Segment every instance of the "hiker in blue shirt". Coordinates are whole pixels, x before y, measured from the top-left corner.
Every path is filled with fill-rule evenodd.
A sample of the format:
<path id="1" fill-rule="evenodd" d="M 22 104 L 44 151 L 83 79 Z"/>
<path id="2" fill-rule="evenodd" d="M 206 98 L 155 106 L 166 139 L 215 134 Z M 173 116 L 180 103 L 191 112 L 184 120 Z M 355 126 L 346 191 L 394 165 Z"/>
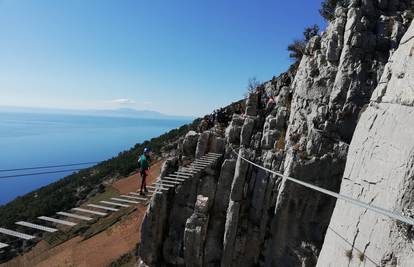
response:
<path id="1" fill-rule="evenodd" d="M 146 187 L 146 179 L 148 175 L 150 167 L 150 160 L 151 162 L 150 156 L 150 152 L 151 152 L 150 148 L 144 148 L 144 153 L 140 156 L 139 161 L 140 168 L 140 172 L 142 179 L 141 187 L 140 189 L 140 193 L 141 195 L 145 195 L 144 192 L 147 193 L 148 191 Z"/>

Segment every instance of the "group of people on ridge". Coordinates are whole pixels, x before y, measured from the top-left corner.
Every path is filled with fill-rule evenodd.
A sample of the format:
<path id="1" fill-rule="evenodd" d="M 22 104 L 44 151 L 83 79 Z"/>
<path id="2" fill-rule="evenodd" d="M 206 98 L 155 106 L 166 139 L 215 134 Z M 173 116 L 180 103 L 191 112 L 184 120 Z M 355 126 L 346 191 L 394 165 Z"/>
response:
<path id="1" fill-rule="evenodd" d="M 212 113 L 208 115 L 204 116 L 201 122 L 198 127 L 198 132 L 202 132 L 211 128 L 216 124 L 221 126 L 225 126 L 228 120 L 227 117 L 228 119 L 227 113 L 225 109 L 217 109 Z"/>
<path id="2" fill-rule="evenodd" d="M 244 114 L 244 110 L 242 105 L 240 103 L 235 106 L 230 108 L 222 108 L 214 110 L 211 114 L 204 116 L 200 123 L 198 127 L 198 132 L 203 132 L 213 127 L 216 125 L 223 127 L 226 127 L 231 119 L 231 117 L 233 113 L 238 114 Z"/>
<path id="3" fill-rule="evenodd" d="M 211 114 L 205 116 L 202 120 L 198 128 L 199 132 L 202 132 L 213 127 L 217 124 L 225 127 L 228 122 L 228 115 L 226 110 L 222 108 L 216 110 Z M 149 174 L 151 159 L 150 155 L 151 149 L 147 147 L 145 147 L 143 153 L 139 158 L 138 163 L 142 180 L 140 190 L 140 194 L 143 195 L 148 192 L 146 185 L 146 180 Z M 266 91 L 263 86 L 258 86 L 255 91 L 258 96 L 258 105 L 260 110 L 266 108 L 266 110 L 270 109 L 275 106 L 275 101 L 273 96 L 269 95 Z M 240 115 L 244 114 L 243 106 L 239 103 L 235 108 L 234 113 Z"/>
<path id="4" fill-rule="evenodd" d="M 276 104 L 274 97 L 265 90 L 263 86 L 258 86 L 255 91 L 255 92 L 258 96 L 258 106 L 260 110 L 264 110 L 267 112 L 268 112 L 273 109 Z"/>

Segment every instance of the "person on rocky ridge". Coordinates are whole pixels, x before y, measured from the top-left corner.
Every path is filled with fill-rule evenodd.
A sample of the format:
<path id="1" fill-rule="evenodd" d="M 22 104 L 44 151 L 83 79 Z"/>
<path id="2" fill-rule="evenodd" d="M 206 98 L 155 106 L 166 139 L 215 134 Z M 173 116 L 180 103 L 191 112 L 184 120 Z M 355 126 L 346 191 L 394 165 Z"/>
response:
<path id="1" fill-rule="evenodd" d="M 140 190 L 140 194 L 143 195 L 148 192 L 147 188 L 146 187 L 146 178 L 147 178 L 150 167 L 151 158 L 150 157 L 150 152 L 151 152 L 150 148 L 145 147 L 144 150 L 143 154 L 139 157 L 140 172 L 142 179 Z"/>

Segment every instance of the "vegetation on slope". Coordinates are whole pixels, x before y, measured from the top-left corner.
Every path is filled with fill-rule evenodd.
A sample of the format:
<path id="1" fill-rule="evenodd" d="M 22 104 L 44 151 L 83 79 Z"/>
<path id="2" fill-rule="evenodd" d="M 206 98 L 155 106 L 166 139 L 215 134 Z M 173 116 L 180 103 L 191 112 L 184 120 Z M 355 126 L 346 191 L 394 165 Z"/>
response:
<path id="1" fill-rule="evenodd" d="M 151 147 L 155 155 L 160 155 L 162 147 L 176 140 L 187 133 L 190 130 L 195 129 L 200 120 L 195 120 L 194 122 L 172 130 L 160 136 L 136 145 L 128 151 L 121 152 L 118 156 L 103 162 L 93 167 L 79 171 L 47 186 L 41 188 L 26 195 L 17 198 L 13 201 L 3 206 L 0 206 L 0 225 L 3 227 L 15 227 L 14 222 L 21 220 L 30 220 L 42 215 L 52 215 L 59 211 L 65 210 L 69 209 L 95 192 L 103 190 L 102 182 L 108 179 L 125 176 L 136 170 L 137 166 L 136 162 L 138 155 L 142 152 L 144 147 Z"/>

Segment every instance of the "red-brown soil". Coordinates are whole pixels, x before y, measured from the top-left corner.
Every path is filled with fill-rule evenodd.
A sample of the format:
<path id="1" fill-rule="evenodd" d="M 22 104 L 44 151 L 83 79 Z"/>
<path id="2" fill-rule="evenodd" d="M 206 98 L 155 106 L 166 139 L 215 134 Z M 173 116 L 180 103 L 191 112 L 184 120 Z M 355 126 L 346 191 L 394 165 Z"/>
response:
<path id="1" fill-rule="evenodd" d="M 34 266 L 41 267 L 64 266 L 96 267 L 105 266 L 116 260 L 125 254 L 135 249 L 140 240 L 140 230 L 146 209 L 145 205 L 139 204 L 134 212 L 123 218 L 118 222 L 104 231 L 86 240 L 78 236 L 67 241 L 55 247 L 51 248 L 47 242 L 43 241 L 39 242 L 31 251 L 10 261 L 1 266 Z M 135 191 L 139 188 L 140 178 L 139 173 L 117 181 L 112 186 L 121 193 L 127 193 Z M 148 184 L 152 183 L 159 175 L 162 162 L 156 162 L 151 169 Z"/>

